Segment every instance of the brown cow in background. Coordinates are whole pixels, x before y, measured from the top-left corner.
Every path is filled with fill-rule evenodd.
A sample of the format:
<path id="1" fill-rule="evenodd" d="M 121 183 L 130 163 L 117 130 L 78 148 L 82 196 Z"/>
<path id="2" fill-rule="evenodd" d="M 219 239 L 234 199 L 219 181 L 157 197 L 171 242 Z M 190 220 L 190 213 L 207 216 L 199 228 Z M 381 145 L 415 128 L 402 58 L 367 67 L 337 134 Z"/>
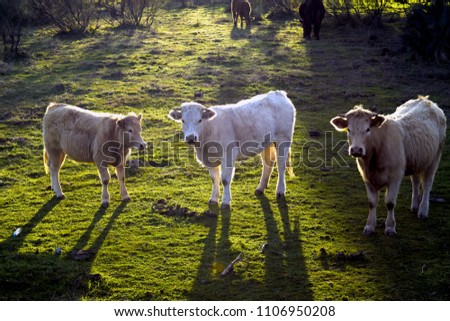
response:
<path id="1" fill-rule="evenodd" d="M 312 25 L 314 25 L 314 34 L 317 40 L 320 40 L 319 32 L 320 32 L 321 23 L 324 17 L 325 13 L 325 9 L 323 4 L 323 0 L 304 0 L 299 8 L 300 20 L 303 26 L 303 39 L 310 39 L 312 29 Z"/>
<path id="2" fill-rule="evenodd" d="M 231 3 L 231 11 L 233 16 L 234 26 L 238 25 L 237 24 L 238 17 L 240 16 L 241 20 L 241 29 L 243 26 L 243 20 L 245 19 L 247 28 L 248 27 L 250 27 L 251 17 L 250 19 L 251 9 L 251 5 L 249 1 L 247 0 L 232 0 Z"/>

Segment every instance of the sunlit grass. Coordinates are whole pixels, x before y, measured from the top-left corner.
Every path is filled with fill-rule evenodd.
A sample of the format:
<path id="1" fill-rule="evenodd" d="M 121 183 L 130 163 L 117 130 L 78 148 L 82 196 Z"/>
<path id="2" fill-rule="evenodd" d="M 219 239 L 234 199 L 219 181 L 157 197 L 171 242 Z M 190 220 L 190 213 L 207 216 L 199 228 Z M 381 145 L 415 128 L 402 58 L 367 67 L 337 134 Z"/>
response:
<path id="1" fill-rule="evenodd" d="M 0 242 L 2 299 L 67 300 L 311 300 L 448 300 L 449 260 L 448 253 L 449 203 L 431 205 L 429 221 L 420 223 L 409 211 L 410 181 L 405 180 L 397 203 L 398 236 L 389 239 L 380 225 L 374 237 L 363 237 L 362 232 L 368 212 L 365 190 L 353 160 L 346 155 L 345 146 L 339 153 L 347 166 L 340 167 L 329 159 L 334 146 L 346 137 L 340 133 L 327 134 L 331 117 L 361 103 L 383 112 L 390 112 L 401 102 L 425 93 L 448 111 L 449 85 L 444 71 L 438 67 L 405 62 L 402 56 L 381 56 L 383 47 L 395 45 L 395 25 L 378 30 L 380 42 L 369 46 L 366 29 L 340 30 L 325 24 L 321 41 L 302 42 L 299 21 L 276 22 L 264 21 L 249 30 L 233 29 L 230 17 L 217 7 L 162 12 L 154 31 L 138 30 L 134 32 L 104 26 L 96 35 L 78 39 L 54 37 L 50 30 L 42 30 L 24 41 L 32 59 L 15 64 L 8 74 L 0 75 L 0 190 Z M 207 207 L 211 185 L 208 172 L 195 161 L 192 149 L 177 140 L 181 127 L 167 118 L 167 113 L 185 101 L 196 100 L 206 105 L 235 102 L 272 89 L 285 89 L 298 110 L 293 149 L 295 177 L 288 177 L 286 202 L 278 201 L 275 196 L 276 169 L 265 197 L 253 196 L 261 173 L 259 160 L 248 160 L 238 165 L 232 187 L 233 199 L 231 212 Z M 143 136 L 153 147 L 143 158 L 147 166 L 127 171 L 126 181 L 132 202 L 121 204 L 117 179 L 113 177 L 110 187 L 111 205 L 107 210 L 100 209 L 101 186 L 94 164 L 78 164 L 68 159 L 60 172 L 66 199 L 57 203 L 52 197 L 49 177 L 43 174 L 41 120 L 49 101 L 62 101 L 94 110 L 118 113 L 144 112 Z M 436 181 L 432 194 L 449 200 L 449 142 Z M 165 215 L 153 209 L 159 199 L 196 213 L 192 216 Z M 220 278 L 221 271 L 242 251 L 245 259 L 228 278 Z M 74 249 L 91 249 L 95 255 L 87 261 L 74 261 L 69 253 Z M 364 251 L 363 259 L 351 261 L 344 256 Z M 25 227 L 18 239 L 10 236 L 17 227 Z M 377 215 L 382 219 L 387 215 L 381 201 Z M 64 251 L 60 257 L 53 253 L 58 246 Z M 318 137 L 309 137 L 313 131 L 320 133 Z M 263 244 L 270 244 L 262 254 Z"/>

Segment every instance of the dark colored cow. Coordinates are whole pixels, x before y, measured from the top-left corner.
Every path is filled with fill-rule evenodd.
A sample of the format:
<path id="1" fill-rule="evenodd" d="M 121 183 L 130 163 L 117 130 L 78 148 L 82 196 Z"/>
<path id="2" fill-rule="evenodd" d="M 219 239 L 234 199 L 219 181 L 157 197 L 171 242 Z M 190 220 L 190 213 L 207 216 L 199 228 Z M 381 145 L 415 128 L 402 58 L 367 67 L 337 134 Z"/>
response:
<path id="1" fill-rule="evenodd" d="M 319 34 L 321 23 L 324 17 L 325 13 L 325 9 L 323 4 L 323 0 L 305 0 L 299 7 L 300 20 L 303 26 L 303 39 L 310 39 L 312 29 L 312 25 L 314 25 L 314 34 L 317 40 L 321 39 L 320 38 Z"/>
<path id="2" fill-rule="evenodd" d="M 233 16 L 234 24 L 236 27 L 238 18 L 240 15 L 241 21 L 241 29 L 243 26 L 243 21 L 245 18 L 246 24 L 248 28 L 250 25 L 251 20 L 250 16 L 251 12 L 251 7 L 250 3 L 246 0 L 232 0 L 231 3 L 231 11 Z"/>

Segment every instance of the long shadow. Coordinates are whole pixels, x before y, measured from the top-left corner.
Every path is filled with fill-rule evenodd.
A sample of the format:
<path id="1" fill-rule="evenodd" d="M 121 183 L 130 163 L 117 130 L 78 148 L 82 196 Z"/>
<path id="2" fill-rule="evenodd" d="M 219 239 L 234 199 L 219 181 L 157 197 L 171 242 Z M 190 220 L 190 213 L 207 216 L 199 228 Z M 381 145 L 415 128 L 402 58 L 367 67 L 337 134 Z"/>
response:
<path id="1" fill-rule="evenodd" d="M 266 224 L 267 234 L 267 241 L 264 252 L 265 272 L 265 281 L 256 283 L 253 279 L 243 280 L 240 273 L 235 272 L 223 277 L 220 274 L 232 260 L 236 258 L 239 253 L 232 253 L 229 239 L 230 219 L 231 212 L 227 210 L 221 210 L 221 220 L 216 219 L 209 219 L 206 224 L 209 230 L 204 243 L 202 254 L 193 287 L 189 296 L 189 300 L 313 300 L 312 294 L 309 288 L 309 282 L 300 239 L 300 228 L 298 218 L 292 225 L 289 219 L 289 213 L 287 204 L 285 200 L 279 200 L 277 205 L 281 216 L 283 233 L 278 228 L 269 200 L 263 195 L 258 197 L 260 201 Z M 221 223 L 221 232 L 218 238 L 218 224 Z"/>
<path id="2" fill-rule="evenodd" d="M 80 238 L 77 243 L 73 248 L 72 251 L 77 250 L 83 249 L 87 244 L 90 238 L 90 236 L 96 225 L 102 218 L 106 212 L 106 208 L 102 207 L 101 206 L 97 212 L 96 212 L 92 221 L 90 225 L 83 235 Z"/>
<path id="3" fill-rule="evenodd" d="M 113 225 L 119 216 L 123 211 L 127 204 L 126 202 L 121 202 L 121 204 L 115 209 L 110 218 L 107 225 L 96 239 L 91 247 L 92 250 L 96 252 L 101 248 L 106 238 L 113 226 Z"/>
<path id="4" fill-rule="evenodd" d="M 53 197 L 39 209 L 33 217 L 22 227 L 22 231 L 15 237 L 12 235 L 7 239 L 0 244 L 0 251 L 17 252 L 23 243 L 26 237 L 31 233 L 33 229 L 38 223 L 42 221 L 47 214 L 51 212 L 51 210 L 62 200 L 55 197 Z"/>
<path id="5" fill-rule="evenodd" d="M 11 236 L 0 244 L 0 289 L 0 300 L 78 300 L 84 295 L 88 289 L 93 287 L 104 288 L 100 274 L 92 275 L 91 270 L 92 264 L 96 255 L 102 246 L 114 223 L 127 204 L 122 202 L 113 212 L 106 226 L 94 241 L 89 249 L 91 254 L 81 259 L 73 257 L 73 252 L 60 255 L 52 251 L 22 254 L 20 250 L 24 243 L 25 238 L 32 233 L 33 229 L 45 218 L 60 201 L 54 197 L 42 206 L 37 212 L 22 228 L 22 232 L 17 237 Z M 95 215 L 89 227 L 73 248 L 84 248 L 88 243 L 90 237 L 95 226 L 106 213 L 106 209 L 99 209 Z"/>
<path id="6" fill-rule="evenodd" d="M 224 282 L 217 282 L 220 274 L 226 267 L 238 254 L 231 254 L 229 235 L 231 213 L 231 209 L 222 209 L 219 211 L 221 227 L 220 236 L 217 237 L 219 219 L 216 217 L 209 218 L 205 224 L 209 229 L 208 234 L 205 240 L 202 255 L 195 280 L 190 295 L 190 300 L 229 300 L 233 299 L 233 295 L 227 289 L 227 280 L 223 279 Z M 218 210 L 215 206 L 209 210 L 216 211 Z M 222 291 L 217 291 L 217 287 L 221 287 Z"/>
<path id="7" fill-rule="evenodd" d="M 230 38 L 234 40 L 243 39 L 247 39 L 251 34 L 251 30 L 250 26 L 246 26 L 246 28 L 238 28 L 237 26 L 233 26 L 233 27 L 230 33 Z"/>
<path id="8" fill-rule="evenodd" d="M 127 202 L 122 202 L 114 211 L 111 216 L 106 226 L 101 233 L 94 242 L 90 248 L 92 252 L 92 257 L 94 257 L 104 242 L 115 221 L 118 217 L 123 211 L 126 206 Z M 97 224 L 105 214 L 107 210 L 106 208 L 100 207 L 96 213 L 90 225 L 83 235 L 80 238 L 77 243 L 73 248 L 71 253 L 81 250 L 87 245 L 90 239 L 92 233 L 94 229 Z"/>
<path id="9" fill-rule="evenodd" d="M 288 206 L 284 198 L 277 201 L 278 208 L 282 221 L 284 236 L 284 241 L 282 238 L 273 213 L 270 202 L 264 194 L 257 197 L 260 202 L 264 216 L 267 232 L 267 242 L 264 250 L 266 273 L 266 285 L 272 289 L 271 297 L 265 298 L 271 300 L 313 300 L 312 294 L 309 288 L 309 283 L 305 260 L 302 251 L 300 236 L 300 228 L 298 218 L 295 219 L 293 228 L 289 219 L 289 213 Z"/>

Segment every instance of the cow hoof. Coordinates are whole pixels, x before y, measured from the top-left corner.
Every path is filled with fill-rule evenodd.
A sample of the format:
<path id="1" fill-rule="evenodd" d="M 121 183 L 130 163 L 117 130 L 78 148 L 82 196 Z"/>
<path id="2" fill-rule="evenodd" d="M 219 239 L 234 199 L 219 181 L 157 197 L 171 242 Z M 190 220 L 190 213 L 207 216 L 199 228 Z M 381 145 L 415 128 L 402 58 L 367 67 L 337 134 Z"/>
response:
<path id="1" fill-rule="evenodd" d="M 412 213 L 417 214 L 418 212 L 418 207 L 411 207 L 410 210 Z"/>
<path id="2" fill-rule="evenodd" d="M 122 202 L 126 203 L 131 201 L 131 198 L 128 196 L 124 198 L 123 197 Z"/>
<path id="3" fill-rule="evenodd" d="M 387 235 L 388 236 L 392 236 L 396 235 L 396 232 L 395 227 L 386 227 L 384 232 L 386 236 Z"/>
<path id="4" fill-rule="evenodd" d="M 230 204 L 223 203 L 221 206 L 221 209 L 226 209 L 224 210 L 230 209 Z"/>
<path id="5" fill-rule="evenodd" d="M 363 234 L 367 236 L 369 236 L 375 233 L 375 231 L 374 227 L 367 225 L 366 225 L 363 231 Z"/>
<path id="6" fill-rule="evenodd" d="M 277 193 L 276 195 L 277 199 L 284 199 L 285 198 L 285 194 L 283 193 Z"/>
<path id="7" fill-rule="evenodd" d="M 218 201 L 210 200 L 209 199 L 208 205 L 211 206 L 218 206 Z"/>
<path id="8" fill-rule="evenodd" d="M 65 195 L 63 194 L 59 195 L 56 195 L 56 198 L 60 200 L 65 199 Z"/>
<path id="9" fill-rule="evenodd" d="M 428 214 L 418 212 L 417 214 L 417 218 L 420 220 L 424 220 L 428 219 Z"/>
<path id="10" fill-rule="evenodd" d="M 258 189 L 255 190 L 255 195 L 258 196 L 260 196 L 264 194 L 264 191 L 262 191 Z"/>
<path id="11" fill-rule="evenodd" d="M 101 203 L 101 207 L 103 208 L 107 208 L 109 206 L 109 202 L 108 201 L 104 201 Z"/>

